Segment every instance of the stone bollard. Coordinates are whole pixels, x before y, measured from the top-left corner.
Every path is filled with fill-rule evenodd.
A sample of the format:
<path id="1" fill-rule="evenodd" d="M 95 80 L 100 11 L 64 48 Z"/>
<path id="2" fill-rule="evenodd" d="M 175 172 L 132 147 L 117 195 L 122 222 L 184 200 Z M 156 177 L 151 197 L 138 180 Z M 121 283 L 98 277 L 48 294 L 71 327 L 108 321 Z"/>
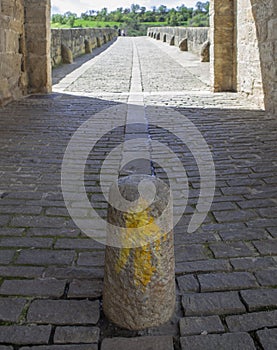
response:
<path id="1" fill-rule="evenodd" d="M 133 175 L 119 179 L 118 184 L 113 185 L 110 190 L 109 201 L 108 218 L 108 228 L 107 243 L 105 258 L 105 269 L 103 299 L 103 306 L 104 312 L 108 319 L 120 327 L 132 330 L 139 330 L 160 325 L 166 322 L 172 317 L 175 307 L 175 278 L 174 247 L 172 226 L 173 218 L 171 193 L 169 187 L 163 182 L 155 177 L 144 175 Z M 119 210 L 125 200 L 129 201 L 129 209 Z"/>

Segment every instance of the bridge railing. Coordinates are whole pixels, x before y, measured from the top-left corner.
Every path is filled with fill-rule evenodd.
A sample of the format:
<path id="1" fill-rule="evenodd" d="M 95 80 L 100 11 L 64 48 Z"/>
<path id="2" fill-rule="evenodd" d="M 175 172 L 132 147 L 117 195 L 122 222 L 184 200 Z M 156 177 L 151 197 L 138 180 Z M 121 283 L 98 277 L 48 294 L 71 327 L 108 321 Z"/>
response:
<path id="1" fill-rule="evenodd" d="M 74 58 L 83 54 L 93 52 L 91 51 L 97 47 L 100 47 L 104 44 L 110 41 L 117 36 L 117 30 L 110 28 L 76 28 L 72 29 L 51 29 L 51 54 L 52 66 L 56 66 L 62 63 L 72 63 Z"/>

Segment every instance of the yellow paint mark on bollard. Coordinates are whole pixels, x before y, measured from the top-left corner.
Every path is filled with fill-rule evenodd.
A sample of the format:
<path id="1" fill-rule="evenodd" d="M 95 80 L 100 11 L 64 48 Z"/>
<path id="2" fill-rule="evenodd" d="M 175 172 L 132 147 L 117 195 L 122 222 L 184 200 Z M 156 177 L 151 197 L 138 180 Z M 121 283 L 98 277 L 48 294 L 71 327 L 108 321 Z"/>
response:
<path id="1" fill-rule="evenodd" d="M 154 218 L 150 214 L 149 208 L 138 211 L 138 209 L 148 207 L 147 202 L 141 199 L 138 202 L 138 207 L 133 211 L 124 214 L 126 226 L 126 235 L 122 238 L 123 242 L 123 246 L 128 246 L 130 242 L 136 242 L 138 246 L 140 243 L 145 242 L 147 237 L 151 240 L 153 236 L 157 237 L 153 248 L 157 254 L 160 252 L 162 240 L 166 240 L 165 234 L 161 233 L 161 228 L 157 225 Z M 132 249 L 134 262 L 134 281 L 135 285 L 144 289 L 151 281 L 152 277 L 156 271 L 156 268 L 153 264 L 153 260 L 150 243 L 142 245 L 143 246 Z M 130 257 L 131 249 L 129 248 L 124 248 L 120 250 L 120 255 L 115 267 L 116 272 L 119 273 L 124 267 Z"/>

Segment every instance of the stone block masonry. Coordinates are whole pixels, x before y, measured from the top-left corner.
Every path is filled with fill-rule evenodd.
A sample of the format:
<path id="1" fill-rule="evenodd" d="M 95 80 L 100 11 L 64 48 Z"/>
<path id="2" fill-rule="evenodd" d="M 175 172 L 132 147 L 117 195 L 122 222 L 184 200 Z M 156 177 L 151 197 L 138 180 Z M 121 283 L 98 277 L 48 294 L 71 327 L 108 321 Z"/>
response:
<path id="1" fill-rule="evenodd" d="M 173 46 L 178 46 L 181 51 L 190 51 L 200 56 L 203 44 L 209 40 L 209 28 L 205 27 L 200 28 L 184 27 L 149 27 L 147 35 L 158 40 L 160 40 Z"/>
<path id="2" fill-rule="evenodd" d="M 81 54 L 91 52 L 93 48 L 102 46 L 105 43 L 113 39 L 117 34 L 116 30 L 108 28 L 98 29 L 78 29 L 56 30 L 52 30 L 52 41 L 51 41 L 50 18 L 50 13 L 51 5 L 50 0 L 0 0 L 0 106 L 27 94 L 34 93 L 46 93 L 51 92 L 52 87 L 51 72 L 51 65 L 55 65 L 67 60 L 62 58 L 62 47 L 63 47 L 64 56 L 68 56 L 68 61 Z"/>
<path id="3" fill-rule="evenodd" d="M 86 53 L 90 53 L 93 49 L 99 47 L 117 37 L 117 32 L 115 29 L 107 28 L 78 28 L 74 29 L 51 29 L 51 58 L 52 66 L 56 66 L 63 63 L 72 63 L 73 59 L 76 57 Z"/>
<path id="4" fill-rule="evenodd" d="M 19 97 L 22 91 L 26 91 L 27 85 L 24 55 L 25 43 L 23 21 L 24 23 L 24 11 L 23 0 L 1 0 L 0 3 L 0 79 L 0 105 L 11 100 Z"/>

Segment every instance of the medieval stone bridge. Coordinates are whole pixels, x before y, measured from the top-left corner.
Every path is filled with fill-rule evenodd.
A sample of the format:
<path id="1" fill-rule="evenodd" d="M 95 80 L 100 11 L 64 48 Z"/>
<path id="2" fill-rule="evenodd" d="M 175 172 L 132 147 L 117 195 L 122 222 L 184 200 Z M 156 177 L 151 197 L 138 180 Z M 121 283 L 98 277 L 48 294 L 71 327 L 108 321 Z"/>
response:
<path id="1" fill-rule="evenodd" d="M 180 52 L 178 48 L 150 38 L 126 38 L 118 39 L 103 52 L 87 61 L 82 58 L 76 60 L 76 69 L 68 74 L 68 65 L 53 71 L 53 92 L 49 94 L 33 95 L 7 105 L 0 112 L 0 247 L 0 350 L 112 350 L 143 349 L 164 350 L 275 349 L 277 345 L 277 270 L 276 266 L 277 244 L 276 199 L 277 168 L 276 159 L 277 121 L 274 115 L 261 109 L 255 102 L 237 93 L 211 93 L 209 63 L 202 63 L 191 52 Z M 181 160 L 189 179 L 189 198 L 184 217 L 175 229 L 176 279 L 177 292 L 176 311 L 170 322 L 161 327 L 135 332 L 123 330 L 109 323 L 103 314 L 101 305 L 105 247 L 84 235 L 71 219 L 65 206 L 61 188 L 61 166 L 66 147 L 76 129 L 89 119 L 95 122 L 97 134 L 107 128 L 111 130 L 118 124 L 141 122 L 142 118 L 148 127 L 143 132 L 134 130 L 130 134 L 144 133 L 148 140 L 163 140 Z M 179 132 L 186 132 L 187 121 L 191 121 L 204 137 L 213 155 L 216 173 L 215 197 L 210 211 L 203 225 L 195 233 L 187 234 L 187 219 L 194 212 L 199 192 L 199 174 L 197 166 L 186 145 L 176 141 L 172 133 L 167 134 L 155 124 L 168 123 Z M 131 135 L 123 128 L 118 128 L 100 140 L 88 159 L 85 181 L 91 202 L 102 216 L 106 215 L 106 203 L 103 199 L 99 185 L 99 174 L 102 163 L 114 148 Z M 184 176 L 176 172 L 176 163 L 169 163 L 181 195 L 185 184 Z M 164 177 L 163 169 L 154 164 L 156 176 Z M 137 104 L 143 111 L 143 116 L 135 112 Z"/>

